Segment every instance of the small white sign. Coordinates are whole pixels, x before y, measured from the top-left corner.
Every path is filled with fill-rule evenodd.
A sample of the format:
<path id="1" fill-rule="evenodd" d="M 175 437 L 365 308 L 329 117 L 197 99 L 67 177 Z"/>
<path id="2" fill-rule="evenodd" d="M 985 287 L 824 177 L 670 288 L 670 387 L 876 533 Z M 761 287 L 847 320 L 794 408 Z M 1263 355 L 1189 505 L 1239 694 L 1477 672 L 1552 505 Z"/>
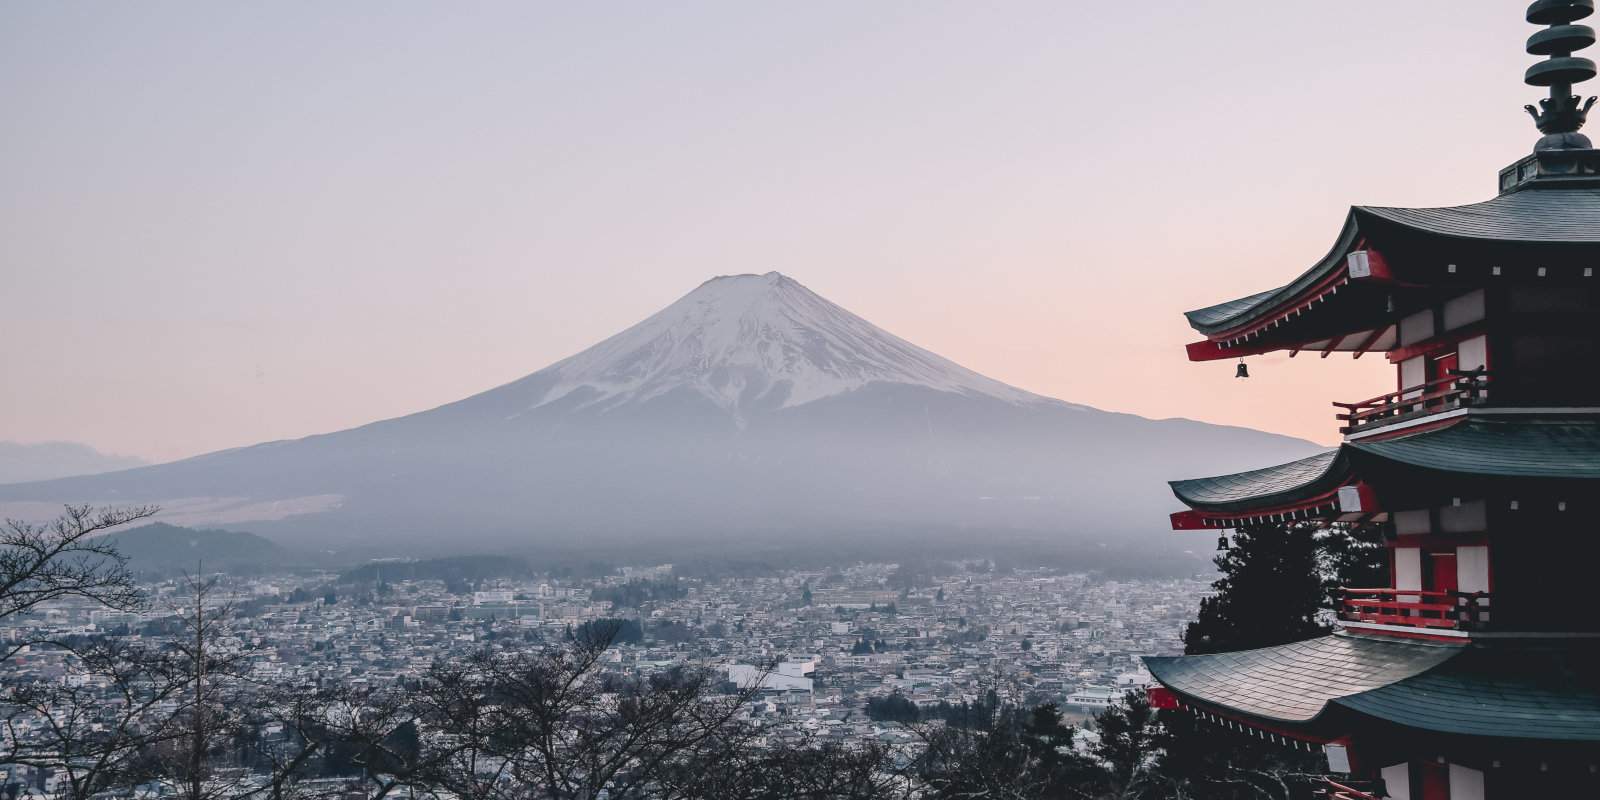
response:
<path id="1" fill-rule="evenodd" d="M 1340 512 L 1359 512 L 1364 511 L 1359 490 L 1356 486 L 1343 486 L 1338 489 L 1337 498 Z"/>
<path id="2" fill-rule="evenodd" d="M 1371 276 L 1371 265 L 1368 251 L 1361 250 L 1350 253 L 1347 258 L 1349 276 L 1354 279 L 1366 278 Z"/>
<path id="3" fill-rule="evenodd" d="M 1329 771 L 1337 773 L 1347 773 L 1351 771 L 1348 751 L 1345 745 L 1329 743 L 1325 747 Z"/>

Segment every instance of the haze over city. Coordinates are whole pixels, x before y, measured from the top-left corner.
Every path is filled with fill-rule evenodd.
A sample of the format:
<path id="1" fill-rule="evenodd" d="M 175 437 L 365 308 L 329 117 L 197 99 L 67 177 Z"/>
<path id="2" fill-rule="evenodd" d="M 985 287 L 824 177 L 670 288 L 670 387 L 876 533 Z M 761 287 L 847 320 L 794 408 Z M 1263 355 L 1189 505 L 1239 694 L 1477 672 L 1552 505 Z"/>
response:
<path id="1" fill-rule="evenodd" d="M 434 407 L 528 374 L 633 324 L 714 275 L 779 271 L 893 333 L 987 376 L 1042 395 L 1133 414 L 1243 425 L 1327 443 L 1337 435 L 1327 403 L 1393 389 L 1384 359 L 1253 357 L 1251 381 L 1236 381 L 1228 362 L 1186 364 L 1179 347 L 1195 338 L 1178 312 L 1279 285 L 1326 251 L 1349 203 L 1438 206 L 1479 200 L 1492 189 L 1492 169 L 1527 150 L 1526 89 L 1501 3 L 1369 1 L 1332 4 L 861 4 L 635 6 L 403 3 L 281 8 L 202 4 L 11 4 L 0 9 L 0 96 L 15 122 L 0 132 L 0 281 L 8 301 L 0 342 L 8 389 L 0 395 L 0 441 L 68 440 L 151 461 L 324 432 Z"/>

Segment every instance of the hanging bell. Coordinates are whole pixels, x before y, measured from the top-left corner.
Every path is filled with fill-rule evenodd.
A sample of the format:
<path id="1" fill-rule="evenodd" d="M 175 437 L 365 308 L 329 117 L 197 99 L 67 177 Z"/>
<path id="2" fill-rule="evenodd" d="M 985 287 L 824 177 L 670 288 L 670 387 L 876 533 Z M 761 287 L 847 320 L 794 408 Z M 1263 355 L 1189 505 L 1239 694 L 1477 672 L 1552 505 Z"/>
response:
<path id="1" fill-rule="evenodd" d="M 1241 359 L 1236 366 L 1236 370 L 1235 377 L 1241 379 L 1248 378 L 1250 377 L 1247 364 Z"/>
<path id="2" fill-rule="evenodd" d="M 1230 549 L 1230 545 L 1228 537 L 1224 534 L 1219 536 L 1217 548 L 1218 551 L 1226 551 Z"/>

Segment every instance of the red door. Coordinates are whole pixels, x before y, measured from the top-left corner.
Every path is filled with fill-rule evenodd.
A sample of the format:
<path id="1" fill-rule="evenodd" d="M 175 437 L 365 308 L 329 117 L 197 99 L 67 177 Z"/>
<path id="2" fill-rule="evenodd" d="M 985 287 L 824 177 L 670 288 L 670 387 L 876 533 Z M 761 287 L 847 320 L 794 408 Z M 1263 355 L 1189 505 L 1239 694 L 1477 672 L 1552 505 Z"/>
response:
<path id="1" fill-rule="evenodd" d="M 1430 563 L 1427 575 L 1428 584 L 1425 588 L 1432 591 L 1454 591 L 1458 589 L 1458 577 L 1456 555 L 1454 549 L 1443 551 L 1430 551 L 1426 553 Z"/>
<path id="2" fill-rule="evenodd" d="M 1420 800 L 1449 800 L 1449 773 L 1447 765 L 1433 762 L 1421 762 Z"/>

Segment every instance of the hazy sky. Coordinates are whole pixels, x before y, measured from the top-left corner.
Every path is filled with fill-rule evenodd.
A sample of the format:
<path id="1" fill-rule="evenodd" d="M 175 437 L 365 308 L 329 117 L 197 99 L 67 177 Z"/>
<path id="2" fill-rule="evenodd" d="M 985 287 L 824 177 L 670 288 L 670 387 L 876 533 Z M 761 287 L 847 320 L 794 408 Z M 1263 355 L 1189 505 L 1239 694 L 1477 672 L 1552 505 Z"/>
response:
<path id="1" fill-rule="evenodd" d="M 1232 363 L 1187 364 L 1181 345 L 1195 338 L 1179 312 L 1282 284 L 1327 252 L 1349 204 L 1448 205 L 1489 198 L 1498 168 L 1529 152 L 1537 134 L 1520 108 L 1537 94 L 1521 84 L 1524 0 L 897 2 L 604 3 L 9 3 L 0 5 L 0 382 L 0 439 L 84 441 L 104 450 L 158 459 L 337 429 L 448 402 L 539 369 L 637 321 L 716 274 L 778 270 L 887 329 L 983 373 L 1033 391 L 1115 410 L 1238 424 L 1333 441 L 1332 399 L 1357 400 L 1393 388 L 1383 359 L 1253 358 L 1251 381 L 1234 381 Z"/>

